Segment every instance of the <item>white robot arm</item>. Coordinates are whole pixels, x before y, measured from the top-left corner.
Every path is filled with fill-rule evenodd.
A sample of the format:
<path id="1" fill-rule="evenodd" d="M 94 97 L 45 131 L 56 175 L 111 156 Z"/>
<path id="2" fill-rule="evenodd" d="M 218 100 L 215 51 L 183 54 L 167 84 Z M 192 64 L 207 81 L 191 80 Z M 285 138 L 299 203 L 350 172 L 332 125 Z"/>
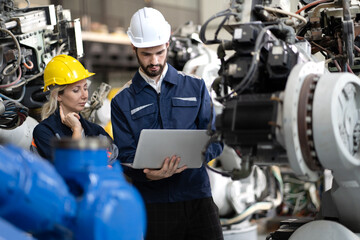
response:
<path id="1" fill-rule="evenodd" d="M 360 208 L 357 203 L 360 198 L 360 188 L 358 172 L 360 161 L 359 151 L 360 103 L 360 82 L 357 71 L 357 53 L 352 50 L 357 48 L 357 38 L 353 37 L 357 31 L 357 25 L 353 26 L 360 11 L 359 6 L 351 1 L 343 1 L 324 3 L 318 1 L 308 5 L 299 0 L 296 13 L 281 9 L 281 3 L 264 1 L 243 3 L 232 0 L 230 8 L 215 15 L 204 24 L 200 32 L 201 40 L 206 44 L 219 44 L 217 51 L 222 64 L 219 71 L 220 80 L 214 81 L 213 88 L 217 94 L 217 100 L 225 107 L 216 120 L 217 135 L 229 146 L 238 149 L 242 152 L 242 161 L 248 161 L 256 165 L 269 164 L 288 164 L 299 179 L 312 182 L 317 180 L 323 175 L 324 169 L 331 169 L 334 178 L 332 188 L 322 196 L 321 210 L 318 215 L 320 219 L 335 219 L 339 223 L 332 222 L 328 224 L 329 228 L 335 224 L 341 224 L 340 228 L 334 227 L 334 231 L 346 228 L 348 232 L 360 233 Z M 230 40 L 219 39 L 207 40 L 205 36 L 206 27 L 210 21 L 218 17 L 235 18 L 238 23 L 226 24 L 224 20 L 218 29 L 224 28 L 233 36 Z M 317 60 L 313 54 L 321 52 L 324 56 L 323 61 Z M 319 223 L 314 221 L 309 223 L 317 226 L 326 225 L 327 221 Z M 238 9 L 247 9 L 250 15 L 245 14 L 240 15 Z M 353 239 L 354 234 L 349 234 L 347 239 Z M 329 235 L 323 235 L 323 239 L 328 239 Z M 290 239 L 299 239 L 295 235 Z"/>

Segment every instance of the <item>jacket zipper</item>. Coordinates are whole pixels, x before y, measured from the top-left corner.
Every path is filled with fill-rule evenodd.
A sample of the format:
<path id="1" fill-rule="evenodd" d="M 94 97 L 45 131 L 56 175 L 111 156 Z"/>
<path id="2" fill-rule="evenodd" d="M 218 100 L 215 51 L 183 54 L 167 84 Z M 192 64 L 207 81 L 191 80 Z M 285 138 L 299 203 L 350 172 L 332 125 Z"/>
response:
<path id="1" fill-rule="evenodd" d="M 163 129 L 163 125 L 161 116 L 160 111 L 160 93 L 158 93 L 157 96 L 158 110 L 158 118 L 160 122 L 160 128 Z"/>

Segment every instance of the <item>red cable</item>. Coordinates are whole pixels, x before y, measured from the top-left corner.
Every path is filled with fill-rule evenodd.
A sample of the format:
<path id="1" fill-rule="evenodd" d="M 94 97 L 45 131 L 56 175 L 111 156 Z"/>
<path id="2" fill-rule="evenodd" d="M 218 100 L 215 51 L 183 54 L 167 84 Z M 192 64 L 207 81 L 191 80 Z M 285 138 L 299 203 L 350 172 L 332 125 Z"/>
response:
<path id="1" fill-rule="evenodd" d="M 22 73 L 21 69 L 20 65 L 18 69 L 19 69 L 19 75 L 17 79 L 13 82 L 8 84 L 2 85 L 0 85 L 0 88 L 6 88 L 14 85 L 20 81 Z"/>
<path id="2" fill-rule="evenodd" d="M 311 7 L 315 5 L 317 5 L 321 3 L 329 1 L 330 0 L 320 0 L 313 2 L 306 5 L 294 13 L 298 14 L 304 10 Z"/>
<path id="3" fill-rule="evenodd" d="M 31 69 L 35 66 L 33 65 L 32 61 L 28 60 L 28 61 L 30 65 L 29 65 L 25 62 L 23 63 L 26 68 L 30 70 Z"/>

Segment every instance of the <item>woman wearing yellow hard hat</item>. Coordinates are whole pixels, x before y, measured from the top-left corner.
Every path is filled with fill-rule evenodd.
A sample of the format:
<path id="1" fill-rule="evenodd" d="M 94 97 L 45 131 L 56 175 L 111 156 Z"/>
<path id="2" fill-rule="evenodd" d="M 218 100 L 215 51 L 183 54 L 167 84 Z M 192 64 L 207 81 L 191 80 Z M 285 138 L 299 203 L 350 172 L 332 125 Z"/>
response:
<path id="1" fill-rule="evenodd" d="M 53 160 L 51 142 L 52 138 L 72 137 L 74 139 L 80 139 L 89 136 L 94 136 L 105 137 L 112 141 L 110 137 L 102 127 L 96 124 L 90 122 L 83 118 L 80 114 L 88 100 L 88 93 L 87 78 L 94 75 L 84 68 L 82 64 L 76 59 L 67 55 L 58 55 L 51 60 L 47 65 L 44 71 L 44 91 L 50 90 L 49 99 L 42 108 L 41 116 L 42 120 L 35 128 L 33 132 L 33 137 L 32 150 L 37 151 L 39 155 L 51 161 Z M 113 143 L 109 150 L 110 156 L 109 161 L 115 160 L 117 156 L 117 148 Z"/>

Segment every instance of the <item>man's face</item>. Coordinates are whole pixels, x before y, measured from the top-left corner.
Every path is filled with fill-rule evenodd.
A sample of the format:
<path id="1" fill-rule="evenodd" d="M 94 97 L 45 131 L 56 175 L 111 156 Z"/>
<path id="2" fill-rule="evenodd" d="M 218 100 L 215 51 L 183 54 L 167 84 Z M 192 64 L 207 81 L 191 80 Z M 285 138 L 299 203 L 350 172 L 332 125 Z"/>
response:
<path id="1" fill-rule="evenodd" d="M 145 48 L 134 48 L 139 64 L 141 68 L 145 74 L 152 78 L 158 78 L 160 77 L 166 63 L 167 59 L 167 54 L 169 43 L 153 47 Z"/>

